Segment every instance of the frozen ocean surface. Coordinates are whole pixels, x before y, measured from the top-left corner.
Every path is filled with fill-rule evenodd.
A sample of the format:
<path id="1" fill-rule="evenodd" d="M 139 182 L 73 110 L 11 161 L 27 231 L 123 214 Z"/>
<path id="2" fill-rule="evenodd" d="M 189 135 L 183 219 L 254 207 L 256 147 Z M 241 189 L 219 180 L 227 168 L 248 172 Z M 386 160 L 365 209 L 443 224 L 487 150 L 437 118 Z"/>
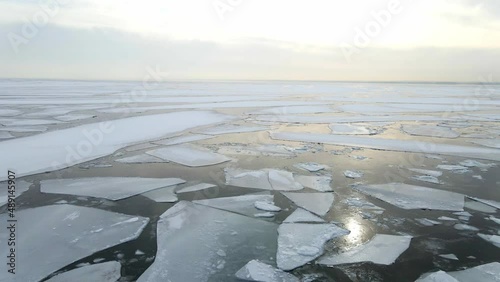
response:
<path id="1" fill-rule="evenodd" d="M 141 97 L 135 97 L 131 91 L 142 84 L 137 82 L 30 80 L 0 79 L 0 220 L 5 223 L 10 215 L 9 203 L 15 201 L 17 270 L 16 281 L 117 281 L 243 281 L 417 281 L 498 281 L 500 254 L 500 90 L 499 84 L 374 83 L 266 81 L 176 81 L 161 83 Z M 7 232 L 0 234 L 0 255 L 7 257 Z M 2 262 L 0 281 L 13 281 Z M 15 182 L 7 182 L 9 169 L 16 174 Z"/>

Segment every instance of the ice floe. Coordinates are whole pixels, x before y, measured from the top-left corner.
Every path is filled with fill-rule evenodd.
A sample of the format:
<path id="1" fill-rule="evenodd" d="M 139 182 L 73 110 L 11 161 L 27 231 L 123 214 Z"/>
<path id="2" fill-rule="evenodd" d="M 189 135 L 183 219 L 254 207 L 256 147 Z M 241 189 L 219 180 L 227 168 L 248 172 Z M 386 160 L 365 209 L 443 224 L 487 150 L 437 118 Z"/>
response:
<path id="1" fill-rule="evenodd" d="M 254 203 L 255 208 L 259 210 L 273 212 L 277 212 L 281 211 L 281 208 L 275 205 L 273 202 L 265 201 L 260 200 L 255 202 Z"/>
<path id="2" fill-rule="evenodd" d="M 136 151 L 158 147 L 157 145 L 149 143 L 140 143 L 142 144 L 138 144 L 131 146 L 127 147 L 125 150 L 125 151 L 130 152 Z"/>
<path id="3" fill-rule="evenodd" d="M 451 260 L 459 260 L 457 256 L 454 254 L 442 254 L 438 256 L 440 256 L 440 257 Z"/>
<path id="4" fill-rule="evenodd" d="M 335 265 L 351 263 L 366 262 L 372 262 L 376 264 L 389 265 L 395 262 L 398 257 L 405 251 L 408 249 L 412 238 L 411 236 L 401 236 L 381 234 L 376 234 L 370 241 L 360 246 L 346 252 L 335 254 L 328 254 L 319 259 L 317 263 L 325 265 Z"/>
<path id="5" fill-rule="evenodd" d="M 323 219 L 301 208 L 297 208 L 294 212 L 287 217 L 283 222 L 286 223 L 298 223 L 317 222 L 325 222 Z"/>
<path id="6" fill-rule="evenodd" d="M 454 227 L 456 230 L 465 231 L 479 231 L 479 229 L 473 226 L 472 226 L 465 224 L 455 224 Z"/>
<path id="7" fill-rule="evenodd" d="M 344 201 L 347 205 L 351 207 L 355 207 L 363 209 L 380 211 L 381 214 L 384 210 L 384 209 L 371 203 L 367 201 L 365 201 L 359 198 L 349 198 Z"/>
<path id="8" fill-rule="evenodd" d="M 416 176 L 412 176 L 411 178 L 416 180 L 430 183 L 437 184 L 443 184 L 438 178 L 433 176 L 427 175 L 420 175 Z"/>
<path id="9" fill-rule="evenodd" d="M 56 170 L 88 161 L 111 154 L 117 150 L 142 141 L 157 139 L 169 134 L 204 125 L 216 123 L 232 119 L 230 116 L 204 111 L 192 111 L 188 112 L 177 112 L 126 118 L 105 122 L 88 124 L 66 129 L 58 130 L 27 137 L 13 139 L 0 142 L 0 151 L 4 158 L 11 160 L 8 164 L 4 162 L 0 163 L 0 170 L 5 171 L 10 167 L 16 167 L 18 177 L 43 172 Z M 6 175 L 1 175 L 0 180 L 5 179 Z M 25 162 L 27 158 L 31 162 Z"/>
<path id="10" fill-rule="evenodd" d="M 262 213 L 258 213 L 254 214 L 254 217 L 259 218 L 271 218 L 275 216 L 276 214 L 272 212 L 264 212 Z"/>
<path id="11" fill-rule="evenodd" d="M 28 190 L 32 183 L 22 180 L 15 182 L 15 186 L 14 197 L 16 198 Z M 8 191 L 8 182 L 4 182 L 0 183 L 0 206 L 1 206 L 5 205 L 8 201 L 8 196 L 10 195 Z"/>
<path id="12" fill-rule="evenodd" d="M 441 127 L 433 125 L 402 125 L 402 130 L 406 133 L 411 135 L 424 136 L 444 138 L 456 138 L 460 136 L 460 134 L 449 128 L 445 127 Z"/>
<path id="13" fill-rule="evenodd" d="M 457 193 L 441 190 L 419 186 L 410 185 L 401 183 L 387 183 L 389 184 L 366 185 L 359 185 L 352 187 L 361 192 L 379 199 L 404 209 L 430 209 L 439 210 L 462 211 L 464 206 L 464 195 Z"/>
<path id="14" fill-rule="evenodd" d="M 45 125 L 58 124 L 62 122 L 60 121 L 55 120 L 35 119 L 0 119 L 0 124 L 2 124 L 6 126 L 26 126 Z"/>
<path id="15" fill-rule="evenodd" d="M 446 221 L 457 221 L 458 219 L 445 216 L 441 216 L 437 219 L 439 220 Z"/>
<path id="16" fill-rule="evenodd" d="M 283 114 L 285 115 L 290 114 L 308 114 L 323 113 L 338 112 L 329 106 L 325 106 L 319 105 L 317 106 L 295 106 L 279 107 L 273 108 L 263 109 L 249 113 L 250 114 L 254 115 L 261 114 L 274 114 L 278 115 Z"/>
<path id="17" fill-rule="evenodd" d="M 288 158 L 296 156 L 294 149 L 286 146 L 281 145 L 269 144 L 264 145 L 255 146 L 237 145 L 225 145 L 219 146 L 217 152 L 223 154 L 249 155 L 254 156 L 267 156 L 284 157 Z"/>
<path id="18" fill-rule="evenodd" d="M 12 109 L 0 109 L 0 116 L 8 116 L 6 117 L 18 115 L 22 113 L 21 111 Z"/>
<path id="19" fill-rule="evenodd" d="M 423 274 L 420 278 L 419 278 L 414 282 L 462 282 L 457 280 L 456 279 L 445 272 L 443 271 L 438 271 L 436 272 Z"/>
<path id="20" fill-rule="evenodd" d="M 16 249 L 17 258 L 16 271 L 16 281 L 39 281 L 56 271 L 76 261 L 86 257 L 96 252 L 137 238 L 150 220 L 146 218 L 126 215 L 97 209 L 67 205 L 52 205 L 17 211 L 16 216 L 18 230 L 29 230 L 29 232 L 17 232 L 17 242 L 23 242 Z M 6 264 L 1 265 L 0 281 L 12 281 L 12 274 L 7 272 Z M 0 236 L 0 242 L 6 244 L 8 233 L 2 232 Z M 1 257 L 6 257 L 8 249 L 3 247 L 0 251 Z M 0 218 L 4 223 L 7 219 L 7 214 L 1 214 Z M 52 254 L 48 260 L 47 254 Z"/>
<path id="21" fill-rule="evenodd" d="M 467 167 L 459 165 L 445 165 L 442 164 L 437 166 L 438 170 L 439 169 L 450 171 L 456 173 L 465 173 L 469 171 Z"/>
<path id="22" fill-rule="evenodd" d="M 117 162 L 124 163 L 131 163 L 135 164 L 140 163 L 167 163 L 170 161 L 158 158 L 147 154 L 139 154 L 141 155 L 137 155 L 118 159 L 114 160 Z"/>
<path id="23" fill-rule="evenodd" d="M 330 209 L 334 201 L 334 197 L 333 193 L 302 193 L 286 192 L 282 192 L 283 195 L 289 199 L 295 204 L 300 207 L 320 216 L 324 216 Z"/>
<path id="24" fill-rule="evenodd" d="M 470 142 L 476 144 L 481 145 L 487 147 L 493 148 L 500 149 L 500 140 L 496 139 L 487 139 L 483 140 L 475 140 Z"/>
<path id="25" fill-rule="evenodd" d="M 69 282 L 67 281 L 76 282 L 98 281 L 101 282 L 116 282 L 121 276 L 121 264 L 115 261 L 106 262 L 97 264 L 94 264 L 82 267 L 59 274 L 46 281 L 49 282 Z"/>
<path id="26" fill-rule="evenodd" d="M 301 266 L 315 259 L 323 254 L 325 243 L 330 240 L 339 237 L 349 234 L 349 231 L 332 224 L 318 224 L 296 223 L 282 223 L 278 229 L 278 248 L 276 256 L 278 267 L 283 270 L 291 270 Z"/>
<path id="27" fill-rule="evenodd" d="M 48 130 L 47 126 L 9 126 L 1 127 L 0 125 L 0 131 L 5 132 L 5 131 L 12 132 L 28 133 L 35 132 L 43 132 Z"/>
<path id="28" fill-rule="evenodd" d="M 69 115 L 65 115 L 55 116 L 54 118 L 60 121 L 64 121 L 65 122 L 81 120 L 88 119 L 94 117 L 93 115 L 79 114 L 67 114 Z"/>
<path id="29" fill-rule="evenodd" d="M 193 185 L 186 187 L 180 189 L 175 192 L 178 193 L 185 193 L 198 191 L 210 188 L 216 187 L 216 185 L 212 184 L 205 183 L 201 183 L 199 184 Z"/>
<path id="30" fill-rule="evenodd" d="M 205 140 L 209 139 L 214 138 L 214 136 L 198 134 L 192 134 L 194 135 L 179 136 L 153 142 L 153 143 L 163 145 L 175 145 L 197 141 Z"/>
<path id="31" fill-rule="evenodd" d="M 491 200 L 482 199 L 474 197 L 467 196 L 469 198 L 476 201 L 486 204 L 493 207 L 497 209 L 500 209 L 500 202 L 495 201 Z"/>
<path id="32" fill-rule="evenodd" d="M 437 154 L 484 159 L 496 161 L 500 161 L 500 153 L 497 149 L 492 149 L 468 146 L 454 145 L 426 142 L 414 140 L 406 140 L 368 137 L 364 136 L 346 136 L 340 135 L 288 132 L 271 132 L 271 138 L 275 140 L 279 140 L 296 141 L 320 143 L 335 145 L 367 148 L 396 151 L 422 153 L 428 154 L 430 152 Z"/>
<path id="33" fill-rule="evenodd" d="M 492 244 L 499 248 L 500 248 L 500 236 L 498 235 L 491 235 L 478 233 L 477 235 L 484 240 L 491 243 Z"/>
<path id="34" fill-rule="evenodd" d="M 378 133 L 379 133 L 379 131 L 363 126 L 359 125 L 345 124 L 332 124 L 328 126 L 331 130 L 332 135 L 333 134 L 348 135 L 374 135 Z"/>
<path id="35" fill-rule="evenodd" d="M 494 262 L 482 265 L 471 268 L 465 270 L 450 272 L 447 273 L 456 279 L 461 282 L 475 281 L 488 282 L 498 282 L 500 275 L 500 262 Z"/>
<path id="36" fill-rule="evenodd" d="M 299 282 L 300 280 L 294 275 L 275 268 L 272 266 L 261 262 L 257 260 L 253 260 L 249 262 L 239 270 L 235 274 L 237 278 L 247 281 L 268 282 Z"/>
<path id="37" fill-rule="evenodd" d="M 302 163 L 294 164 L 294 167 L 311 172 L 316 172 L 328 168 L 328 166 L 312 162 L 305 162 L 307 163 Z"/>
<path id="38" fill-rule="evenodd" d="M 408 170 L 421 174 L 431 176 L 438 177 L 442 176 L 443 173 L 440 171 L 430 170 L 424 169 L 408 168 Z"/>
<path id="39" fill-rule="evenodd" d="M 305 187 L 316 190 L 322 192 L 332 192 L 333 190 L 330 185 L 332 178 L 329 176 L 311 176 L 296 175 L 295 180 Z"/>
<path id="40" fill-rule="evenodd" d="M 0 131 L 0 139 L 9 139 L 14 137 L 13 135 L 8 132 L 6 132 Z"/>
<path id="41" fill-rule="evenodd" d="M 437 221 L 436 221 L 425 218 L 416 218 L 415 220 L 421 224 L 425 226 L 430 226 L 439 225 L 442 223 Z"/>
<path id="42" fill-rule="evenodd" d="M 205 166 L 218 164 L 232 160 L 223 155 L 216 153 L 202 147 L 197 146 L 190 144 L 184 144 L 180 145 L 175 145 L 149 151 L 145 152 L 152 156 L 157 157 L 161 159 L 171 161 L 183 165 L 193 167 Z"/>
<path id="43" fill-rule="evenodd" d="M 215 208 L 245 215 L 250 216 L 254 216 L 254 214 L 259 212 L 255 205 L 255 202 L 261 202 L 272 203 L 275 197 L 268 192 L 263 192 L 261 193 L 257 193 L 238 196 L 226 197 L 210 199 L 196 200 L 192 202 L 194 203 Z"/>
<path id="44" fill-rule="evenodd" d="M 197 130 L 193 131 L 195 133 L 213 135 L 218 135 L 236 133 L 243 133 L 248 132 L 263 131 L 268 129 L 268 127 L 258 126 L 248 126 L 242 125 L 244 126 L 237 125 L 227 124 L 229 125 L 223 124 L 225 125 L 221 125 L 201 130 Z"/>
<path id="45" fill-rule="evenodd" d="M 469 167 L 478 167 L 478 168 L 486 170 L 492 167 L 494 167 L 497 165 L 494 163 L 484 163 L 474 160 L 465 160 L 458 163 L 462 166 Z"/>
<path id="46" fill-rule="evenodd" d="M 270 263 L 269 258 L 274 256 L 276 249 L 276 239 L 277 225 L 273 223 L 187 202 L 181 201 L 161 215 L 157 225 L 157 254 L 153 264 L 139 277 L 138 282 L 153 281 L 164 281 L 166 276 L 170 281 L 227 281 L 227 273 L 235 273 L 248 262 L 255 259 L 265 263 Z"/>
<path id="47" fill-rule="evenodd" d="M 293 174 L 290 172 L 281 170 L 269 169 L 268 172 L 269 181 L 273 189 L 273 190 L 284 191 L 299 190 L 303 189 L 303 187 L 299 182 L 295 181 Z"/>
<path id="48" fill-rule="evenodd" d="M 364 176 L 364 173 L 360 171 L 357 171 L 347 170 L 343 172 L 344 176 L 348 178 L 354 179 L 356 178 L 360 178 Z"/>
<path id="49" fill-rule="evenodd" d="M 177 178 L 150 178 L 128 177 L 96 177 L 92 178 L 58 179 L 40 181 L 40 190 L 44 193 L 52 193 L 95 197 L 100 198 L 104 198 L 112 200 L 119 200 L 160 188 L 174 185 L 184 183 L 184 180 Z"/>

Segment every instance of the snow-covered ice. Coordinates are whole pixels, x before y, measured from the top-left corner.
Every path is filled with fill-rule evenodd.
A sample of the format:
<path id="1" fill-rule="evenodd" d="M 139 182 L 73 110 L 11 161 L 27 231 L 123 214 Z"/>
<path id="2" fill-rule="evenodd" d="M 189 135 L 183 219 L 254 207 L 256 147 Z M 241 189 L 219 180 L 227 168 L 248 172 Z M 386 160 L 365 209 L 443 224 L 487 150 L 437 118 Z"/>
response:
<path id="1" fill-rule="evenodd" d="M 257 260 L 253 260 L 249 262 L 239 270 L 235 274 L 237 278 L 247 281 L 268 282 L 299 282 L 300 280 L 294 275 L 275 268 L 272 266 L 261 262 Z"/>
<path id="2" fill-rule="evenodd" d="M 323 219 L 301 208 L 298 208 L 284 220 L 283 223 L 298 223 L 317 222 L 325 222 Z"/>
<path id="3" fill-rule="evenodd" d="M 355 179 L 355 178 L 359 178 L 363 177 L 364 173 L 360 171 L 347 170 L 343 172 L 344 176 L 348 178 Z"/>
<path id="4" fill-rule="evenodd" d="M 199 184 L 188 186 L 180 189 L 175 192 L 178 193 L 182 193 L 193 192 L 202 190 L 215 187 L 217 186 L 213 184 L 203 183 L 199 183 Z"/>
<path id="5" fill-rule="evenodd" d="M 102 282 L 116 282 L 121 276 L 121 264 L 115 261 L 111 261 L 102 263 L 94 264 L 82 267 L 59 274 L 46 281 L 49 282 L 85 282 L 89 281 Z"/>
<path id="6" fill-rule="evenodd" d="M 307 210 L 320 216 L 324 216 L 330 209 L 334 201 L 334 197 L 333 193 L 304 193 L 286 192 L 282 192 L 283 195 L 289 199 L 295 204 L 300 207 Z"/>
<path id="7" fill-rule="evenodd" d="M 18 230 L 25 230 L 30 232 L 17 232 L 16 242 L 23 242 L 16 249 L 17 258 L 16 271 L 16 281 L 38 281 L 58 270 L 78 260 L 86 257 L 96 252 L 137 238 L 150 220 L 146 218 L 127 215 L 91 208 L 68 205 L 52 205 L 17 211 L 16 216 Z M 7 272 L 6 264 L 1 264 L 0 281 L 12 281 L 11 274 Z M 7 232 L 1 232 L 0 237 L 0 243 L 6 244 Z M 0 254 L 3 258 L 7 256 L 7 248 L 1 248 Z M 4 223 L 7 219 L 7 214 L 1 214 L 0 218 Z"/>
<path id="8" fill-rule="evenodd" d="M 401 236 L 381 234 L 376 234 L 370 241 L 351 250 L 342 253 L 334 254 L 328 254 L 319 259 L 317 263 L 327 265 L 335 265 L 362 262 L 372 262 L 376 264 L 389 265 L 395 262 L 398 257 L 405 251 L 407 250 L 410 244 L 412 237 L 408 236 Z"/>
<path id="9" fill-rule="evenodd" d="M 438 210 L 463 211 L 464 203 L 464 195 L 458 193 L 419 186 L 410 185 L 401 183 L 387 183 L 389 184 L 362 185 L 354 186 L 353 188 L 361 192 L 379 199 L 404 209 L 431 209 Z"/>
<path id="10" fill-rule="evenodd" d="M 256 259 L 265 263 L 270 263 L 269 258 L 274 256 L 276 249 L 276 239 L 277 225 L 273 223 L 187 202 L 181 201 L 161 215 L 157 225 L 157 239 L 158 251 L 153 264 L 139 277 L 138 282 L 153 281 L 164 281 L 166 276 L 170 281 L 223 281 L 227 279 L 227 273 L 235 273 L 249 261 Z M 222 252 L 226 256 L 221 256 Z"/>
<path id="11" fill-rule="evenodd" d="M 53 171 L 88 161 L 111 154 L 117 150 L 140 142 L 159 138 L 163 136 L 195 127 L 230 120 L 230 116 L 204 111 L 188 111 L 126 118 L 104 122 L 88 124 L 27 137 L 13 139 L 0 142 L 0 151 L 4 158 L 11 160 L 8 164 L 4 162 L 0 163 L 0 171 L 7 171 L 7 166 L 17 168 L 17 177 L 48 171 Z M 0 176 L 0 180 L 5 180 L 5 174 Z M 26 163 L 26 159 L 31 160 Z"/>
<path id="12" fill-rule="evenodd" d="M 112 200 L 119 200 L 160 188 L 180 184 L 185 182 L 184 180 L 177 178 L 150 178 L 128 177 L 95 177 L 93 178 L 59 179 L 45 180 L 40 181 L 40 190 L 44 193 L 52 193 L 94 197 L 99 198 L 104 198 Z"/>
<path id="13" fill-rule="evenodd" d="M 318 224 L 296 223 L 282 223 L 278 229 L 278 248 L 276 256 L 278 267 L 283 270 L 291 270 L 301 266 L 315 259 L 323 254 L 325 243 L 330 240 L 339 237 L 349 234 L 349 231 L 332 224 Z"/>
<path id="14" fill-rule="evenodd" d="M 379 131 L 364 126 L 348 124 L 332 124 L 328 126 L 331 130 L 332 135 L 333 134 L 346 135 L 374 135 L 378 133 L 379 133 Z"/>
<path id="15" fill-rule="evenodd" d="M 184 144 L 180 145 L 175 145 L 149 151 L 145 152 L 152 156 L 157 157 L 161 159 L 171 161 L 183 165 L 193 167 L 205 166 L 218 164 L 232 160 L 223 155 L 216 153 L 202 147 L 197 146 L 190 144 Z"/>

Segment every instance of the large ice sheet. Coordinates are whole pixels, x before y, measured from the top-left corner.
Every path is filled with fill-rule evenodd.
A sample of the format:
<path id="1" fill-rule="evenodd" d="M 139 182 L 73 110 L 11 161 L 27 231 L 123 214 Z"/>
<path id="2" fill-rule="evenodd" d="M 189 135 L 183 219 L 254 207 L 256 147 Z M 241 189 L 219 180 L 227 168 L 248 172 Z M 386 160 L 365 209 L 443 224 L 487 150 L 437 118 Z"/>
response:
<path id="1" fill-rule="evenodd" d="M 196 200 L 192 203 L 208 206 L 215 208 L 233 212 L 252 217 L 256 214 L 260 212 L 255 206 L 255 202 L 259 201 L 264 202 L 268 202 L 272 203 L 275 197 L 268 192 L 261 192 L 263 193 L 258 193 L 239 196 L 216 198 L 212 199 Z"/>
<path id="2" fill-rule="evenodd" d="M 476 147 L 425 142 L 413 140 L 407 140 L 391 139 L 354 136 L 348 136 L 325 134 L 297 133 L 293 132 L 271 132 L 271 138 L 277 140 L 297 141 L 321 143 L 344 146 L 370 148 L 375 149 L 396 151 L 422 153 L 427 154 L 437 154 L 485 159 L 489 160 L 500 161 L 500 151 L 495 149 L 482 148 Z"/>
<path id="3" fill-rule="evenodd" d="M 116 162 L 125 163 L 167 163 L 170 161 L 158 158 L 147 154 L 142 154 L 138 155 L 122 158 L 115 160 Z"/>
<path id="4" fill-rule="evenodd" d="M 47 130 L 48 129 L 47 126 L 36 125 L 34 126 L 7 126 L 1 127 L 0 125 L 0 131 L 19 132 L 23 133 L 28 132 L 43 132 Z"/>
<path id="5" fill-rule="evenodd" d="M 0 116 L 8 116 L 6 117 L 18 115 L 22 113 L 21 111 L 12 109 L 0 109 Z"/>
<path id="6" fill-rule="evenodd" d="M 500 140 L 498 139 L 488 139 L 486 140 L 477 140 L 471 141 L 471 143 L 478 144 L 483 146 L 488 147 L 499 149 L 500 149 Z"/>
<path id="7" fill-rule="evenodd" d="M 214 136 L 198 134 L 192 134 L 194 135 L 179 136 L 153 142 L 153 143 L 163 145 L 175 145 L 179 144 L 186 143 L 214 138 Z"/>
<path id="8" fill-rule="evenodd" d="M 318 224 L 296 223 L 282 223 L 278 229 L 278 248 L 276 256 L 278 267 L 283 270 L 291 270 L 301 266 L 315 259 L 324 253 L 324 246 L 326 242 L 332 239 L 349 234 L 349 231 L 332 224 Z"/>
<path id="9" fill-rule="evenodd" d="M 23 232 L 18 232 L 16 240 L 19 244 L 16 248 L 17 261 L 15 277 L 17 281 L 38 281 L 63 267 L 103 249 L 111 247 L 137 238 L 150 220 L 146 218 L 126 215 L 92 208 L 61 204 L 17 211 L 16 215 L 17 223 L 17 230 L 23 230 Z M 0 267 L 0 281 L 12 281 L 12 274 L 7 272 L 6 264 L 2 263 Z M 7 245 L 8 232 L 0 232 L 0 244 Z M 5 258 L 8 254 L 8 248 L 0 248 L 0 255 Z M 0 221 L 6 222 L 7 214 L 0 214 Z"/>
<path id="10" fill-rule="evenodd" d="M 299 182 L 295 181 L 293 174 L 291 172 L 280 170 L 279 170 L 272 169 L 268 170 L 269 181 L 274 191 L 275 190 L 282 191 L 299 190 L 303 189 L 303 187 Z"/>
<path id="11" fill-rule="evenodd" d="M 175 193 L 176 186 L 174 185 L 175 186 L 171 186 L 163 188 L 150 191 L 142 194 L 144 196 L 156 202 L 165 203 L 173 203 L 178 201 L 177 195 Z"/>
<path id="12" fill-rule="evenodd" d="M 402 130 L 406 133 L 412 135 L 421 136 L 425 136 L 443 138 L 456 138 L 460 136 L 458 132 L 446 127 L 441 127 L 433 125 L 402 125 Z"/>
<path id="13" fill-rule="evenodd" d="M 319 264 L 330 265 L 335 265 L 351 263 L 366 262 L 372 262 L 377 264 L 388 265 L 394 263 L 399 256 L 409 247 L 412 237 L 408 236 L 400 236 L 381 234 L 377 234 L 367 243 L 346 252 L 335 254 L 327 254 L 318 261 Z"/>
<path id="14" fill-rule="evenodd" d="M 44 193 L 51 193 L 64 194 L 102 198 L 113 200 L 119 200 L 160 188 L 174 185 L 184 183 L 184 180 L 177 178 L 150 178 L 128 177 L 96 177 L 92 178 L 61 179 L 45 180 L 40 181 L 40 190 Z"/>
<path id="15" fill-rule="evenodd" d="M 112 153 L 119 149 L 144 141 L 161 138 L 163 136 L 195 127 L 229 120 L 230 116 L 204 111 L 190 111 L 126 118 L 100 123 L 94 123 L 56 131 L 0 142 L 0 154 L 10 162 L 0 162 L 0 171 L 6 171 L 11 167 L 16 168 L 18 177 L 48 171 L 53 171 L 98 158 Z M 0 176 L 0 181 L 6 178 L 5 174 Z"/>
<path id="16" fill-rule="evenodd" d="M 420 278 L 419 278 L 414 282 L 461 282 L 457 280 L 452 276 L 443 271 L 438 271 L 436 272 L 423 274 Z"/>
<path id="17" fill-rule="evenodd" d="M 334 201 L 334 197 L 333 193 L 304 193 L 286 192 L 282 192 L 282 194 L 293 202 L 298 206 L 309 211 L 314 213 L 320 216 L 324 216 L 330 209 Z"/>
<path id="18" fill-rule="evenodd" d="M 227 125 L 220 125 L 210 128 L 199 130 L 192 131 L 201 134 L 218 135 L 236 133 L 254 132 L 259 131 L 267 130 L 269 128 L 267 127 L 260 126 L 256 126 L 236 125 L 229 124 Z"/>
<path id="19" fill-rule="evenodd" d="M 121 276 L 121 264 L 116 261 L 109 261 L 111 262 L 106 262 L 82 267 L 57 275 L 46 281 L 49 282 L 86 282 L 90 281 L 101 282 L 116 282 Z"/>
<path id="20" fill-rule="evenodd" d="M 273 223 L 182 201 L 162 214 L 157 225 L 157 235 L 158 251 L 154 262 L 141 276 L 138 280 L 139 282 L 162 281 L 166 279 L 173 281 L 226 281 L 228 275 L 233 275 L 250 260 L 257 259 L 265 263 L 270 263 L 269 258 L 274 256 L 276 249 L 276 239 L 277 225 Z"/>
<path id="21" fill-rule="evenodd" d="M 177 194 L 182 193 L 193 192 L 202 190 L 214 187 L 217 185 L 205 183 L 201 183 L 199 184 L 198 184 L 182 188 L 176 191 Z"/>
<path id="22" fill-rule="evenodd" d="M 149 151 L 145 152 L 148 154 L 161 159 L 171 161 L 183 165 L 193 167 L 205 166 L 218 164 L 232 160 L 223 155 L 216 153 L 202 147 L 197 146 L 190 144 L 183 144 L 181 145 L 175 145 Z"/>
<path id="23" fill-rule="evenodd" d="M 16 181 L 15 186 L 15 198 L 16 198 L 28 190 L 32 183 L 26 181 L 20 180 L 21 181 Z M 2 206 L 8 202 L 8 195 L 9 197 L 8 188 L 8 182 L 3 182 L 1 183 L 0 184 L 0 206 Z"/>
<path id="24" fill-rule="evenodd" d="M 255 117 L 256 120 L 261 121 L 266 121 L 286 123 L 316 123 L 320 124 L 341 123 L 379 122 L 406 121 L 451 121 L 460 120 L 459 118 L 439 116 L 423 115 L 390 115 L 384 116 L 380 115 L 376 116 L 362 115 L 351 116 L 331 115 L 314 115 L 316 116 L 308 115 L 260 115 Z M 485 118 L 475 117 L 469 117 L 466 119 L 483 121 Z"/>
<path id="25" fill-rule="evenodd" d="M 361 192 L 379 199 L 404 209 L 431 209 L 438 210 L 463 211 L 464 203 L 464 195 L 458 193 L 418 186 L 411 185 L 400 183 L 387 183 L 389 184 L 363 185 L 354 186 L 353 188 Z"/>
<path id="26" fill-rule="evenodd" d="M 292 274 L 283 271 L 275 268 L 272 266 L 261 262 L 257 260 L 252 260 L 243 267 L 235 274 L 237 278 L 247 281 L 270 282 L 299 282 L 300 280 Z"/>

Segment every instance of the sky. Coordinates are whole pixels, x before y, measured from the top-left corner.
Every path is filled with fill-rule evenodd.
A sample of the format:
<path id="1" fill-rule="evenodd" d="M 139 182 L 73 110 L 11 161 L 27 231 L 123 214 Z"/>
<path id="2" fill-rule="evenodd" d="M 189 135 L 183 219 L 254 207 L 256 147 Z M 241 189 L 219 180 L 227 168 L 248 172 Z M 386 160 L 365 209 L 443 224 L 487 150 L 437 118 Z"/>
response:
<path id="1" fill-rule="evenodd" d="M 480 82 L 486 78 L 491 82 L 499 82 L 500 72 L 500 0 L 354 0 L 350 1 L 330 0 L 19 0 L 0 0 L 0 77 L 15 78 L 87 79 L 110 80 L 141 80 L 149 68 L 162 69 L 172 80 L 211 79 L 234 80 L 252 79 L 277 80 L 397 81 L 427 81 Z"/>

